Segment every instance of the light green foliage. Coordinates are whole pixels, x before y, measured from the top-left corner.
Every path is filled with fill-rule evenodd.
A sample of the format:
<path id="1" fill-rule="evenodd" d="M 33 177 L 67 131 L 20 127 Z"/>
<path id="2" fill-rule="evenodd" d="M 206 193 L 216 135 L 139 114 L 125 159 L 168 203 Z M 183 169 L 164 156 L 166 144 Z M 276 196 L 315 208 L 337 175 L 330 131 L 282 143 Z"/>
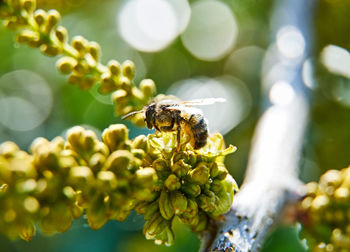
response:
<path id="1" fill-rule="evenodd" d="M 319 183 L 313 182 L 307 184 L 307 195 L 300 204 L 300 214 L 299 218 L 304 228 L 302 233 L 308 240 L 311 250 L 319 252 L 338 251 L 350 251 L 350 213 L 349 209 L 350 203 L 350 168 L 345 168 L 340 171 L 336 170 L 330 170 L 321 176 Z"/>

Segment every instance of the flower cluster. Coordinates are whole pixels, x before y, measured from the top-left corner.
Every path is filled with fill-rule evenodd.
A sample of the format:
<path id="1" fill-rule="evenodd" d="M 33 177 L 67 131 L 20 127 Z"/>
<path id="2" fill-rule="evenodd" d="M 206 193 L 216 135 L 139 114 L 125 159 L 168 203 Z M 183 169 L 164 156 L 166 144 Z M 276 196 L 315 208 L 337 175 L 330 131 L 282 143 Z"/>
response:
<path id="1" fill-rule="evenodd" d="M 57 62 L 57 67 L 61 73 L 69 75 L 68 82 L 75 85 L 84 90 L 90 89 L 95 84 L 99 85 L 99 91 L 103 94 L 107 94 L 112 93 L 112 99 L 117 104 L 116 109 L 116 114 L 123 115 L 135 110 L 138 110 L 149 103 L 156 91 L 155 85 L 153 81 L 149 79 L 142 80 L 138 88 L 133 84 L 133 80 L 135 69 L 133 62 L 127 60 L 121 64 L 115 60 L 110 60 L 105 66 L 100 62 L 101 52 L 100 45 L 96 42 L 87 40 L 81 36 L 75 36 L 69 41 L 68 33 L 65 27 L 59 25 L 60 18 L 60 13 L 55 10 L 46 11 L 41 9 L 36 9 L 36 0 L 2 0 L 0 3 L 0 19 L 5 19 L 5 26 L 10 29 L 19 30 L 16 39 L 17 43 L 26 44 L 31 47 L 38 48 L 46 55 L 51 56 L 61 55 Z M 138 115 L 130 119 L 137 125 L 144 125 L 143 119 Z"/>
<path id="2" fill-rule="evenodd" d="M 234 151 L 233 145 L 225 150 L 222 135 L 216 134 L 210 137 L 207 146 L 195 152 L 189 144 L 183 143 L 179 151 L 176 145 L 176 135 L 172 133 L 162 133 L 152 134 L 147 137 L 143 135 L 137 137 L 133 140 L 128 139 L 128 130 L 123 124 L 112 125 L 103 132 L 101 142 L 93 131 L 77 126 L 68 131 L 66 141 L 61 137 L 54 138 L 51 142 L 43 138 L 36 139 L 31 146 L 29 154 L 21 150 L 13 142 L 5 142 L 0 147 L 0 232 L 11 238 L 20 237 L 28 242 L 35 233 L 36 224 L 46 233 L 65 232 L 71 225 L 73 220 L 85 214 L 91 229 L 99 229 L 110 219 L 121 221 L 125 220 L 133 209 L 144 216 L 146 221 L 144 231 L 146 238 L 170 245 L 173 240 L 172 221 L 176 216 L 183 222 L 189 225 L 194 232 L 199 232 L 207 228 L 208 218 L 215 218 L 227 212 L 232 203 L 234 192 L 237 188 L 234 180 L 228 173 L 223 163 L 224 156 Z"/>
<path id="3" fill-rule="evenodd" d="M 350 212 L 349 208 L 350 204 L 350 167 L 340 170 L 330 170 L 320 177 L 319 183 L 313 182 L 307 184 L 307 195 L 300 204 L 300 210 L 299 219 L 303 226 L 302 234 L 308 241 L 310 247 L 313 251 L 322 252 L 320 251 L 328 252 L 335 251 L 344 252 L 350 250 Z"/>

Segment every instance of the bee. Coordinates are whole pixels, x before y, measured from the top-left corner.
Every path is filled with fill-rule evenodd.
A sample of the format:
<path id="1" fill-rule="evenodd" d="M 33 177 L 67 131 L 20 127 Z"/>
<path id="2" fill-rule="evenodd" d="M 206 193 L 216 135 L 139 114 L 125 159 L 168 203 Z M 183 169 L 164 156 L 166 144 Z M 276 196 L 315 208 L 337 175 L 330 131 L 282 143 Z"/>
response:
<path id="1" fill-rule="evenodd" d="M 144 113 L 144 119 L 149 129 L 155 128 L 157 131 L 164 132 L 177 132 L 177 147 L 179 150 L 180 144 L 181 132 L 189 136 L 191 146 L 195 149 L 200 149 L 206 145 L 208 136 L 208 124 L 207 120 L 203 115 L 202 110 L 192 106 L 209 105 L 219 102 L 225 102 L 225 98 L 205 98 L 182 102 L 170 99 L 166 99 L 155 102 L 153 102 L 139 111 L 130 112 L 121 118 L 124 119 L 139 113 Z"/>

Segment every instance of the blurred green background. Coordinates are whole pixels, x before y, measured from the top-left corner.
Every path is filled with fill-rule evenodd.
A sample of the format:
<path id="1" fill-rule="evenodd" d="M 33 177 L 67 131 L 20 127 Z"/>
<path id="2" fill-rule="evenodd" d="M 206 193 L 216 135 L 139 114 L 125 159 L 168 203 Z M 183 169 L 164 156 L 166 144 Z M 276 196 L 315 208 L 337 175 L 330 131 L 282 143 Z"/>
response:
<path id="1" fill-rule="evenodd" d="M 273 45 L 271 36 L 272 16 L 275 2 L 271 0 L 199 0 L 195 1 L 179 0 L 132 0 L 126 1 L 112 0 L 98 1 L 78 0 L 40 0 L 38 5 L 46 9 L 55 8 L 63 13 L 63 23 L 69 30 L 70 36 L 83 35 L 88 39 L 97 41 L 102 47 L 104 64 L 111 58 L 121 61 L 132 59 L 136 66 L 136 83 L 145 78 L 152 78 L 157 84 L 158 92 L 175 94 L 185 99 L 215 96 L 228 98 L 228 102 L 220 107 L 204 109 L 211 124 L 211 131 L 219 131 L 224 134 L 226 142 L 237 146 L 239 151 L 227 158 L 226 163 L 229 170 L 238 183 L 242 182 L 255 125 L 262 110 L 261 81 L 264 77 L 264 68 Z M 110 97 L 98 94 L 96 89 L 86 92 L 66 83 L 65 77 L 59 74 L 55 68 L 55 59 L 44 56 L 37 50 L 17 45 L 14 41 L 14 33 L 0 27 L 0 142 L 9 140 L 14 141 L 23 149 L 27 149 L 33 139 L 40 136 L 50 139 L 58 135 L 63 135 L 68 128 L 77 125 L 84 125 L 99 133 L 111 124 L 120 123 L 120 118 L 115 117 Z M 348 51 L 350 47 L 350 0 L 321 0 L 316 2 L 312 26 L 313 37 L 312 54 L 303 64 L 303 79 L 311 94 L 311 111 L 308 131 L 304 141 L 304 149 L 300 164 L 302 180 L 306 182 L 316 180 L 326 169 L 340 169 L 350 164 L 350 55 Z M 143 218 L 133 213 L 125 223 L 111 221 L 98 231 L 90 230 L 84 218 L 77 220 L 68 232 L 48 237 L 39 233 L 28 243 L 21 241 L 10 241 L 0 235 L 0 251 L 126 251 L 198 251 L 200 240 L 180 223 L 175 223 L 175 245 L 171 247 L 158 246 L 145 239 L 142 234 Z M 298 227 L 279 227 L 266 242 L 264 251 L 307 251 L 298 239 Z M 131 137 L 150 132 L 125 122 L 129 128 Z"/>

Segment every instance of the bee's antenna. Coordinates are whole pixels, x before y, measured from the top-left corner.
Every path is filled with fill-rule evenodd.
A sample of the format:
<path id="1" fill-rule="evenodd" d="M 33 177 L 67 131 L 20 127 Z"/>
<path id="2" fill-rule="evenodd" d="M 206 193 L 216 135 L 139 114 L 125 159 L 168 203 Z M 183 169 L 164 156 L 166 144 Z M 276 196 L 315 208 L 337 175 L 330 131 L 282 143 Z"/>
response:
<path id="1" fill-rule="evenodd" d="M 127 118 L 136 114 L 144 112 L 144 110 L 139 110 L 141 111 L 134 111 L 129 113 L 125 115 L 121 118 L 123 120 Z"/>

